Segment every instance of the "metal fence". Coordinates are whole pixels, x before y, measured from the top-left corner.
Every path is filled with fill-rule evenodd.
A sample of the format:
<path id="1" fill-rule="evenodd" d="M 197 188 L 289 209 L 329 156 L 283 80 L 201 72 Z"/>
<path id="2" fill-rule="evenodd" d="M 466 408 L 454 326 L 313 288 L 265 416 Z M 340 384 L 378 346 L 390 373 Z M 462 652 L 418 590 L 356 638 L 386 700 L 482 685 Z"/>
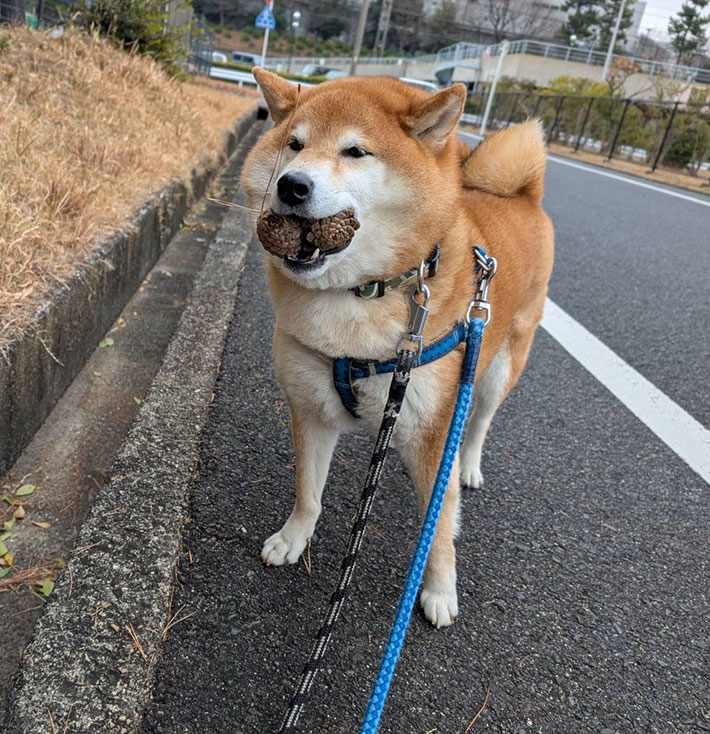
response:
<path id="1" fill-rule="evenodd" d="M 609 159 L 625 159 L 643 165 L 650 165 L 652 171 L 660 166 L 702 177 L 710 177 L 710 106 L 706 103 L 689 104 L 609 97 L 589 97 L 521 92 L 505 92 L 495 95 L 488 124 L 490 129 L 499 129 L 535 116 L 543 122 L 547 142 L 602 155 Z M 486 92 L 475 92 L 469 96 L 465 110 L 475 122 L 481 119 L 486 101 Z"/>

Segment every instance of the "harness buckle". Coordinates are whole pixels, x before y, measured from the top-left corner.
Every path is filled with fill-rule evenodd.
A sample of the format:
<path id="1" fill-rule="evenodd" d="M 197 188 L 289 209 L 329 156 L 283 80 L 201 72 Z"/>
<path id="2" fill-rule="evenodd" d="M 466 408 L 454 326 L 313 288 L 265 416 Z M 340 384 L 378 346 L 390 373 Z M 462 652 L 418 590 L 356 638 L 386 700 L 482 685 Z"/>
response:
<path id="1" fill-rule="evenodd" d="M 418 356 L 422 350 L 422 336 L 428 315 L 428 310 L 427 306 L 430 298 L 430 291 L 427 285 L 420 281 L 417 285 L 412 286 L 408 291 L 408 295 L 410 314 L 406 333 L 401 338 L 397 347 L 397 352 L 400 353 L 405 350 L 415 352 Z M 421 304 L 417 301 L 416 296 L 422 293 L 423 301 Z"/>

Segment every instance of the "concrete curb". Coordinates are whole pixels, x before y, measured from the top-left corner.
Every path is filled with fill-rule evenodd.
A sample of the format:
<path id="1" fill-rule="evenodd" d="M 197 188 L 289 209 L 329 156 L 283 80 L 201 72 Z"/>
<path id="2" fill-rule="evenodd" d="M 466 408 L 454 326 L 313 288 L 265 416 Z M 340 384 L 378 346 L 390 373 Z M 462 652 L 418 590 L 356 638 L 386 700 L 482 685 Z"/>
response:
<path id="1" fill-rule="evenodd" d="M 227 138 L 225 149 L 212 166 L 201 171 L 193 170 L 189 181 L 170 184 L 140 208 L 127 227 L 102 243 L 69 281 L 50 295 L 46 304 L 37 311 L 31 331 L 11 344 L 0 357 L 0 476 L 9 469 L 83 365 L 87 357 L 111 325 L 178 229 L 189 207 L 203 195 L 207 186 L 256 119 L 256 108 L 239 121 Z"/>
<path id="2" fill-rule="evenodd" d="M 251 230 L 244 212 L 230 209 L 205 261 L 159 372 L 115 461 L 110 481 L 101 489 L 82 528 L 73 555 L 36 626 L 34 638 L 26 648 L 9 702 L 7 734 L 45 734 L 50 730 L 93 733 L 136 732 L 149 696 L 153 665 L 168 618 L 175 562 L 178 556 L 187 494 L 196 466 L 201 432 L 208 416 L 212 390 L 234 304 Z"/>

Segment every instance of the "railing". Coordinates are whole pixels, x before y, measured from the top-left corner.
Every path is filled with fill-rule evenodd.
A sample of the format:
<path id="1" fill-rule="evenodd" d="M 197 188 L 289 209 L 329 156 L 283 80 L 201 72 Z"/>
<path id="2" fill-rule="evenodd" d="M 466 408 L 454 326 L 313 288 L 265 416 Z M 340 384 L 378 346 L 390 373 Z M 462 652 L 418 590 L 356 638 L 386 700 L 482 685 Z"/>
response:
<path id="1" fill-rule="evenodd" d="M 365 65 L 405 65 L 415 63 L 423 63 L 470 60 L 477 60 L 483 57 L 486 52 L 491 56 L 499 56 L 502 44 L 486 45 L 461 42 L 442 49 L 435 54 L 422 55 L 413 57 L 361 57 L 359 63 Z M 517 40 L 509 43 L 507 54 L 526 54 L 596 66 L 604 66 L 606 54 L 600 51 L 531 40 Z M 629 56 L 624 56 L 638 66 L 639 72 L 653 76 L 662 76 L 681 81 L 692 81 L 710 84 L 710 70 Z M 352 57 L 291 57 L 280 58 L 267 58 L 266 65 L 271 68 L 283 68 L 289 65 L 305 65 L 311 63 L 322 65 L 350 65 Z M 619 54 L 612 58 L 622 58 Z"/>
<path id="2" fill-rule="evenodd" d="M 627 98 L 599 97 L 508 92 L 497 94 L 494 99 L 488 124 L 490 129 L 498 129 L 536 116 L 545 126 L 547 142 L 570 147 L 577 151 L 602 154 L 608 159 L 623 157 L 632 162 L 649 165 L 653 171 L 660 166 L 676 169 L 700 178 L 706 178 L 710 172 L 710 106 L 706 104 L 686 104 Z M 469 123 L 480 124 L 486 101 L 486 92 L 476 92 L 469 96 L 465 110 Z"/>
<path id="3" fill-rule="evenodd" d="M 517 40 L 509 43 L 507 54 L 526 54 L 602 67 L 605 63 L 606 53 L 599 51 L 531 40 Z M 684 81 L 694 81 L 710 84 L 710 69 L 705 69 L 640 58 L 633 56 L 622 56 L 639 66 L 639 72 L 654 76 L 662 76 Z M 440 50 L 436 55 L 436 61 L 456 60 L 471 58 L 480 58 L 487 47 L 491 56 L 500 55 L 501 43 L 486 47 L 480 44 L 458 43 Z M 623 57 L 620 55 L 613 55 L 614 59 Z"/>

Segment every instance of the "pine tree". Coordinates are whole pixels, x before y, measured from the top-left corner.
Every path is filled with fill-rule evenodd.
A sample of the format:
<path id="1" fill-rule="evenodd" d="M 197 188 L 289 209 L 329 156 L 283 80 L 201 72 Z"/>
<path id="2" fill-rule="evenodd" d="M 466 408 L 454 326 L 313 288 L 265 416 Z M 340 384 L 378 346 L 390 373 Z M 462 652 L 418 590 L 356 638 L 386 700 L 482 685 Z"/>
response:
<path id="1" fill-rule="evenodd" d="M 567 19 L 562 28 L 562 34 L 566 41 L 570 42 L 573 36 L 577 39 L 587 41 L 593 39 L 595 35 L 595 30 L 599 20 L 598 12 L 596 6 L 596 0 L 567 0 L 561 8 L 568 13 Z"/>
<path id="2" fill-rule="evenodd" d="M 687 0 L 682 6 L 678 15 L 670 19 L 668 28 L 672 41 L 672 45 L 677 55 L 677 62 L 681 63 L 684 58 L 691 54 L 702 51 L 708 40 L 706 29 L 710 20 L 710 16 L 703 17 L 702 12 L 708 4 L 710 0 Z"/>
<path id="3" fill-rule="evenodd" d="M 600 4 L 600 9 L 598 26 L 600 47 L 604 50 L 608 48 L 618 16 L 622 0 L 604 0 Z M 633 0 L 627 0 L 624 9 L 621 22 L 617 36 L 614 52 L 618 53 L 622 52 L 625 44 L 626 36 L 626 31 L 632 26 L 634 10 L 634 4 Z M 706 2 L 709 0 L 700 0 Z"/>

